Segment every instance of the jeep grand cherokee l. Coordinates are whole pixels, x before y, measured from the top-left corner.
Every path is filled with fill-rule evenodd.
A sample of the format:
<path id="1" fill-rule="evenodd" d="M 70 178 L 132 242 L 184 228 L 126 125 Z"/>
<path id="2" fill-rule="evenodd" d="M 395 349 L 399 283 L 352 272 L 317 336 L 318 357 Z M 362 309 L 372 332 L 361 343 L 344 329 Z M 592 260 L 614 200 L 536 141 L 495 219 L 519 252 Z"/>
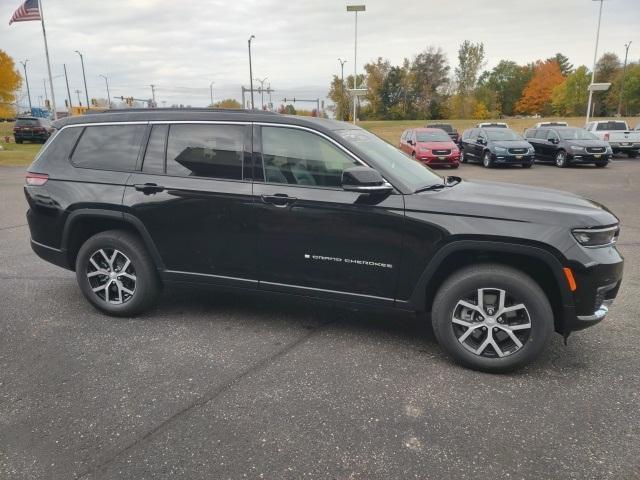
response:
<path id="1" fill-rule="evenodd" d="M 512 130 L 507 128 L 475 128 L 466 131 L 462 134 L 460 145 L 462 158 L 462 162 L 472 161 L 481 162 L 484 167 L 491 168 L 497 165 L 521 165 L 524 169 L 532 166 L 534 162 L 534 148 L 530 144 Z"/>
<path id="2" fill-rule="evenodd" d="M 250 111 L 159 110 L 100 113 L 59 120 L 56 132 L 27 171 L 25 190 L 32 249 L 44 259 L 75 272 L 80 289 L 89 302 L 108 315 L 132 316 L 152 306 L 162 288 L 175 282 L 290 294 L 408 312 L 427 312 L 440 345 L 455 359 L 468 367 L 499 372 L 521 366 L 539 355 L 554 330 L 564 336 L 603 320 L 621 284 L 623 261 L 614 244 L 619 232 L 618 219 L 602 205 L 565 192 L 501 183 L 464 181 L 456 177 L 443 178 L 371 133 L 347 123 Z"/>

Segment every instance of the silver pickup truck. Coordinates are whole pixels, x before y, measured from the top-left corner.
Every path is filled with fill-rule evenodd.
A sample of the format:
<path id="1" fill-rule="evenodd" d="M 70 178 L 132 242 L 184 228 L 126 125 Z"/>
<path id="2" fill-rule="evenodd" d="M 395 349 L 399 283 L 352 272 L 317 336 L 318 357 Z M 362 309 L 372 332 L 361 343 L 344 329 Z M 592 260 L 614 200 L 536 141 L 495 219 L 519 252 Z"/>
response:
<path id="1" fill-rule="evenodd" d="M 630 128 L 624 120 L 606 120 L 604 121 L 596 121 L 590 122 L 586 125 L 586 129 L 605 141 L 609 142 L 614 154 L 619 152 L 627 154 L 630 158 L 634 158 L 638 156 L 640 151 L 640 131 L 635 131 Z"/>

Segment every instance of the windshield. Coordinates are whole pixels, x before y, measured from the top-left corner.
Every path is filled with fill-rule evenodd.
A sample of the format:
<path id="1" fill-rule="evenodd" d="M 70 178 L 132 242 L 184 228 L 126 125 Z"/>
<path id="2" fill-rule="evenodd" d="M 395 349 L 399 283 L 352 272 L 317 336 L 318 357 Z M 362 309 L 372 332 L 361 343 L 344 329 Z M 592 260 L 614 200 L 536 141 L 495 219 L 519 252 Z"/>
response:
<path id="1" fill-rule="evenodd" d="M 420 131 L 416 132 L 417 140 L 419 142 L 451 142 L 451 138 L 444 131 L 440 130 L 433 131 L 428 132 L 424 131 Z"/>
<path id="2" fill-rule="evenodd" d="M 383 169 L 395 176 L 412 189 L 415 190 L 430 185 L 443 182 L 442 178 L 427 167 L 401 152 L 397 148 L 371 133 L 362 129 L 350 129 L 346 130 L 338 130 L 334 132 L 347 142 L 363 152 L 366 156 L 370 158 Z"/>
<path id="3" fill-rule="evenodd" d="M 565 140 L 598 140 L 597 136 L 583 129 L 577 128 L 572 128 L 570 129 L 564 129 L 558 130 L 560 137 Z"/>
<path id="4" fill-rule="evenodd" d="M 522 140 L 522 137 L 511 130 L 507 129 L 502 129 L 498 130 L 487 130 L 486 133 L 489 140 L 498 141 L 515 141 Z"/>
<path id="5" fill-rule="evenodd" d="M 445 131 L 446 132 L 452 133 L 453 132 L 453 128 L 451 125 L 445 124 L 431 124 L 426 126 L 428 127 L 426 128 L 437 128 Z"/>

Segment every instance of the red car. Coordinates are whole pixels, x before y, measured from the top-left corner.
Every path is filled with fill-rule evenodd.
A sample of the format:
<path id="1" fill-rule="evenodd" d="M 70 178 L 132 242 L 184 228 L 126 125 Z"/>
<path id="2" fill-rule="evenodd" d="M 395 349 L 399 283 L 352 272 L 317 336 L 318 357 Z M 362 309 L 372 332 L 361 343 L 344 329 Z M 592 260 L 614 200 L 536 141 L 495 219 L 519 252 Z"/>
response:
<path id="1" fill-rule="evenodd" d="M 460 160 L 460 152 L 458 147 L 444 130 L 433 128 L 416 128 L 407 130 L 402 135 L 400 141 L 400 149 L 404 152 L 412 156 L 422 163 L 430 167 L 435 166 L 446 166 L 454 168 L 458 168 Z"/>

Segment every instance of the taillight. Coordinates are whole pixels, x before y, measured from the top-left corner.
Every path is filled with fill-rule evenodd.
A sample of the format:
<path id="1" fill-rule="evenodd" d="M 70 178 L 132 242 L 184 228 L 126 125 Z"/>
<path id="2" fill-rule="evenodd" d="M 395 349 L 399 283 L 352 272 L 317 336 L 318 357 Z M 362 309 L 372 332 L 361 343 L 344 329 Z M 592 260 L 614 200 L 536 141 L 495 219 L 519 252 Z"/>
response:
<path id="1" fill-rule="evenodd" d="M 26 177 L 26 184 L 33 186 L 41 186 L 46 183 L 48 179 L 48 175 L 39 173 L 27 172 Z"/>
<path id="2" fill-rule="evenodd" d="M 605 141 L 609 141 L 610 137 L 610 134 L 609 133 L 605 133 L 604 135 L 604 139 Z"/>

